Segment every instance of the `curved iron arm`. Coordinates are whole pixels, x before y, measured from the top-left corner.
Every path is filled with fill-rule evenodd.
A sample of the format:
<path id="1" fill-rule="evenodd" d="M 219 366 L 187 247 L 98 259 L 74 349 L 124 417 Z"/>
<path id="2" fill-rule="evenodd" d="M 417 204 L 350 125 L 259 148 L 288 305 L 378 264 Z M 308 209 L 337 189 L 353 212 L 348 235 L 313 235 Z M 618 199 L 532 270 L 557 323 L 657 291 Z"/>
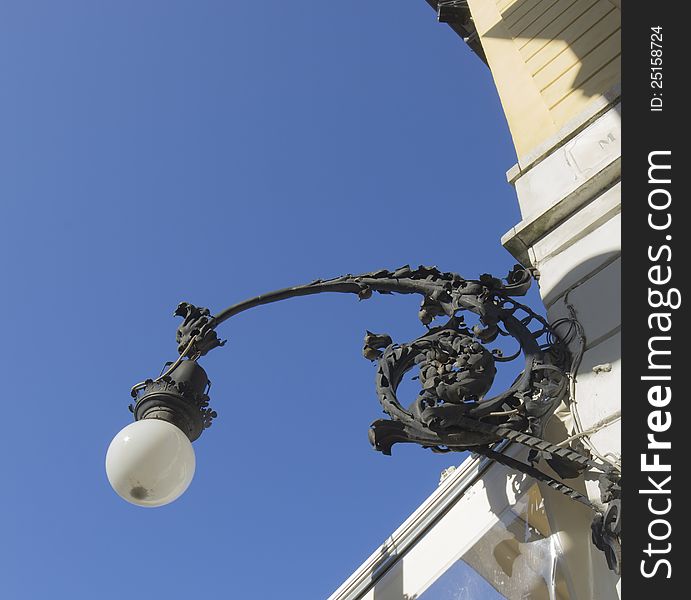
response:
<path id="1" fill-rule="evenodd" d="M 406 265 L 394 271 L 383 270 L 357 275 L 347 275 L 327 280 L 316 280 L 307 284 L 278 290 L 257 296 L 233 305 L 211 317 L 210 310 L 184 302 L 177 307 L 174 315 L 183 317 L 184 321 L 177 331 L 178 353 L 189 358 L 202 356 L 212 349 L 222 344 L 213 333 L 216 327 L 233 316 L 255 307 L 291 298 L 329 292 L 357 294 L 360 299 L 368 299 L 375 291 L 382 294 L 421 294 L 424 298 L 418 317 L 426 326 L 437 316 L 445 314 L 450 317 L 460 310 L 470 310 L 479 314 L 484 321 L 497 322 L 498 318 L 490 304 L 477 298 L 482 294 L 499 294 L 505 297 L 524 295 L 531 285 L 530 273 L 518 264 L 509 274 L 505 284 L 490 275 L 483 275 L 477 280 L 467 280 L 457 274 L 440 272 L 436 267 L 420 267 L 413 269 Z M 525 341 L 529 344 L 528 337 L 523 334 Z"/>
<path id="2" fill-rule="evenodd" d="M 367 358 L 378 361 L 377 394 L 384 410 L 394 421 L 378 421 L 373 424 L 372 444 L 388 454 L 392 444 L 401 441 L 415 442 L 427 447 L 463 450 L 496 441 L 496 436 L 470 432 L 461 422 L 468 419 L 483 420 L 494 425 L 510 423 L 516 428 L 540 437 L 544 423 L 567 393 L 566 376 L 568 354 L 566 347 L 544 319 L 512 298 L 526 293 L 531 283 L 531 272 L 517 264 L 504 281 L 487 274 L 471 280 L 430 267 L 421 266 L 414 269 L 407 265 L 394 271 L 385 270 L 321 280 L 260 295 L 231 306 L 213 316 L 208 309 L 181 302 L 174 314 L 184 318 L 176 334 L 180 356 L 195 360 L 223 343 L 214 330 L 224 321 L 251 308 L 295 297 L 328 292 L 357 294 L 360 299 L 367 299 L 375 292 L 383 294 L 418 294 L 423 297 L 418 317 L 428 327 L 435 317 L 446 316 L 449 320 L 409 344 L 395 345 L 389 336 L 367 333 L 363 352 Z M 524 368 L 511 387 L 493 398 L 485 399 L 496 372 L 495 363 L 507 360 L 496 350 L 490 352 L 482 345 L 496 339 L 499 334 L 515 338 L 519 347 L 525 358 Z M 424 385 L 423 391 L 410 408 L 404 409 L 396 397 L 396 389 L 405 374 L 415 366 L 419 366 Z M 464 311 L 476 314 L 479 322 L 470 330 L 459 314 Z M 521 320 L 515 315 L 519 310 L 525 315 Z M 539 341 L 544 337 L 551 337 L 547 343 Z M 537 322 L 537 330 L 528 328 Z"/>

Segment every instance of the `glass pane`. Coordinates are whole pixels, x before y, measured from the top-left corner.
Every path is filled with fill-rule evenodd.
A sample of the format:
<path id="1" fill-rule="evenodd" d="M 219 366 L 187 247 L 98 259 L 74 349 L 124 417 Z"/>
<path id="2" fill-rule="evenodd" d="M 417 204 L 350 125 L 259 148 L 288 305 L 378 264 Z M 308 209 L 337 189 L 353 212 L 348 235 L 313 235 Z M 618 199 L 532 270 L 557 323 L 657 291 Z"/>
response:
<path id="1" fill-rule="evenodd" d="M 429 588 L 420 596 L 418 600 L 504 600 L 505 596 L 497 592 L 488 582 L 461 559 L 456 562 Z"/>
<path id="2" fill-rule="evenodd" d="M 551 534 L 541 494 L 537 485 L 533 485 L 516 504 L 506 509 L 482 537 L 474 544 L 429 587 L 419 596 L 419 600 L 567 600 L 569 596 L 567 586 L 559 568 L 559 555 L 557 538 Z"/>

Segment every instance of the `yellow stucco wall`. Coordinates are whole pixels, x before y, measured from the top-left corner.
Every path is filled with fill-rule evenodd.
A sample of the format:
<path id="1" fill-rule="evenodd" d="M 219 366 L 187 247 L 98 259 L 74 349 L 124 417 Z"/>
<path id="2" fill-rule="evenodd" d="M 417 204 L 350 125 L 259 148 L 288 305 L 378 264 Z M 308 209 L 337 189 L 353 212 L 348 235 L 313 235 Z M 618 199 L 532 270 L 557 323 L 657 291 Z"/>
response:
<path id="1" fill-rule="evenodd" d="M 567 122 L 583 112 L 587 105 L 613 88 L 621 79 L 620 57 L 621 53 L 620 9 L 614 0 L 468 0 L 468 4 L 499 93 L 519 158 L 525 156 L 559 131 Z"/>

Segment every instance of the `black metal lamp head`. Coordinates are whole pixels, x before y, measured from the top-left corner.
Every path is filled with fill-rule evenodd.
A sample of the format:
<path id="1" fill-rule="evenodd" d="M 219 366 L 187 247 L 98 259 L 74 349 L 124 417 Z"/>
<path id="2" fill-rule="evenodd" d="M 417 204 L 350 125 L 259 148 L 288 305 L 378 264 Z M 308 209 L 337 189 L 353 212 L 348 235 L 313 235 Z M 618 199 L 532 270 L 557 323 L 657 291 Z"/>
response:
<path id="1" fill-rule="evenodd" d="M 209 408 L 209 395 L 210 382 L 204 369 L 194 360 L 182 360 L 172 370 L 155 380 L 147 379 L 140 391 L 134 392 L 136 403 L 130 406 L 136 420 L 149 419 L 157 419 L 169 422 L 184 432 L 191 442 L 199 438 L 204 429 L 210 426 L 217 413 Z"/>

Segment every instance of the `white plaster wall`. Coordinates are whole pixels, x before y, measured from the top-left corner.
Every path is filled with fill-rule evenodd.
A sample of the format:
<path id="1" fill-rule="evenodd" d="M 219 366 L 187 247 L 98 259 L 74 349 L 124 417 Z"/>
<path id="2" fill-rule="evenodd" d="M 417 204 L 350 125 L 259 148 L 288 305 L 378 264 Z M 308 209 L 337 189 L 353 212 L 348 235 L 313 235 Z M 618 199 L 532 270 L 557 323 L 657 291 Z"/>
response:
<path id="1" fill-rule="evenodd" d="M 572 137 L 555 141 L 552 150 L 544 150 L 541 160 L 513 174 L 523 220 L 504 237 L 503 242 L 522 262 L 539 270 L 539 287 L 550 322 L 571 317 L 574 312 L 584 331 L 586 345 L 576 379 L 576 407 L 584 429 L 621 411 L 621 353 L 620 338 L 621 316 L 621 259 L 620 106 L 616 103 Z M 591 441 L 604 452 L 621 453 L 620 422 L 615 422 L 592 435 Z M 573 433 L 573 423 L 565 416 L 563 420 L 568 434 Z M 579 341 L 575 338 L 569 346 L 573 354 L 578 351 Z"/>
<path id="2" fill-rule="evenodd" d="M 576 376 L 574 406 L 583 431 L 611 420 L 588 438 L 597 453 L 609 459 L 620 457 L 621 448 L 621 421 L 615 420 L 621 409 L 621 255 L 620 110 L 618 105 L 610 108 L 574 137 L 561 140 L 536 163 L 525 170 L 514 170 L 513 175 L 523 218 L 501 241 L 524 264 L 539 270 L 539 286 L 550 323 L 575 316 L 584 329 L 585 347 Z M 578 598 L 617 598 L 610 583 L 614 575 L 602 566 L 602 557 L 583 534 L 588 528 L 587 522 L 563 496 L 546 496 L 547 512 L 553 529 L 561 532 L 563 539 L 574 539 L 574 550 L 568 559 L 570 571 L 582 574 Z M 545 431 L 549 440 L 560 441 L 576 432 L 572 408 L 563 405 Z M 579 484 L 592 502 L 600 504 L 600 486 L 596 476 L 589 476 Z M 570 348 L 574 357 L 581 344 L 579 339 L 572 339 Z M 600 581 L 609 581 L 607 590 L 597 589 Z"/>
<path id="3" fill-rule="evenodd" d="M 540 271 L 539 286 L 542 298 L 548 308 L 572 286 L 577 284 L 600 268 L 618 257 L 621 251 L 621 187 L 618 182 L 585 207 L 576 212 L 558 227 L 549 232 L 531 246 L 531 264 Z"/>
<path id="4" fill-rule="evenodd" d="M 569 140 L 558 143 L 542 160 L 520 175 L 515 181 L 521 213 L 524 220 L 529 220 L 549 207 L 562 202 L 585 185 L 591 186 L 604 173 L 610 173 L 609 166 L 615 164 L 621 155 L 621 121 L 619 104 L 602 115 L 582 131 Z M 612 180 L 601 182 L 602 187 L 606 187 Z"/>

